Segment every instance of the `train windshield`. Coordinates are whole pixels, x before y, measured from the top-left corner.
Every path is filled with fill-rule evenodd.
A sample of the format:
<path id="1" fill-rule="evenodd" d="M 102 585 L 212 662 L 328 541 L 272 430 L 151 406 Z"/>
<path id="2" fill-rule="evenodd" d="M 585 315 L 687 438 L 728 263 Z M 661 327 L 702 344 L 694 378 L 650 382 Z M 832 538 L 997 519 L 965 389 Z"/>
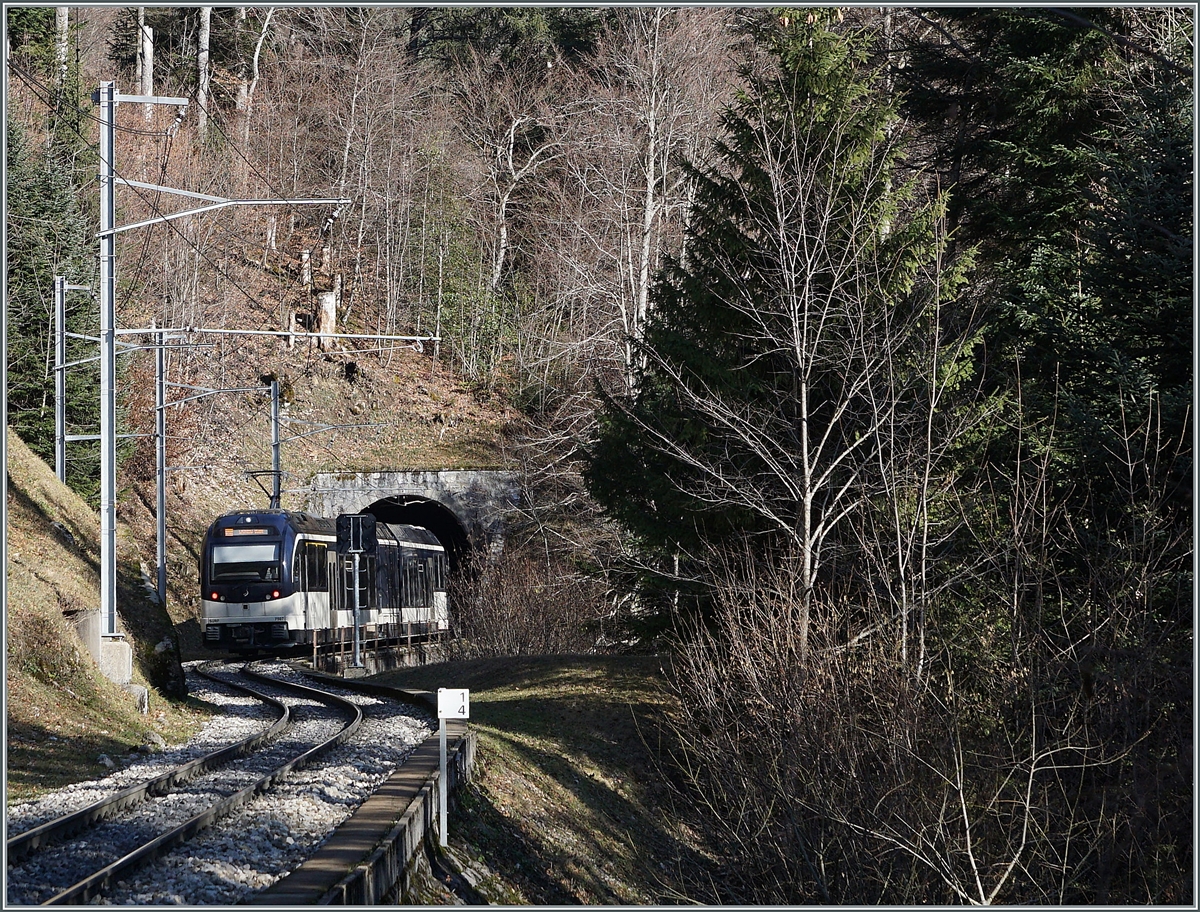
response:
<path id="1" fill-rule="evenodd" d="M 212 550 L 212 578 L 213 582 L 233 580 L 263 580 L 274 581 L 279 580 L 280 566 L 280 543 L 252 542 L 234 544 L 216 544 Z"/>

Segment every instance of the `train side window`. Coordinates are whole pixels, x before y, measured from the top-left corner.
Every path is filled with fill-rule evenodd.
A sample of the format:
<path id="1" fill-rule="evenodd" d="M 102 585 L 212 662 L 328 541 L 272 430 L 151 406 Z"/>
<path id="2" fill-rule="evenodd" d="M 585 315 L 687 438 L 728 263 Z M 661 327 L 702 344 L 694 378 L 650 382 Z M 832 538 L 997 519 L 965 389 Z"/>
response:
<path id="1" fill-rule="evenodd" d="M 403 606 L 410 608 L 419 604 L 415 585 L 415 580 L 412 569 L 414 560 L 414 553 L 410 550 L 404 549 L 402 553 L 402 566 L 400 571 L 403 589 Z"/>
<path id="2" fill-rule="evenodd" d="M 401 575 L 402 561 L 401 552 L 397 549 L 392 555 L 390 570 L 391 574 L 393 590 L 393 601 L 398 606 L 403 606 L 402 597 Z"/>
<path id="3" fill-rule="evenodd" d="M 412 561 L 412 552 L 403 549 L 400 554 L 400 566 L 399 570 L 401 583 L 402 599 L 402 605 L 406 608 L 414 607 L 415 602 L 411 569 Z"/>
<path id="4" fill-rule="evenodd" d="M 367 600 L 360 607 L 373 609 L 378 607 L 379 603 L 377 585 L 377 557 L 366 557 L 359 571 L 366 576 L 363 596 Z"/>
<path id="5" fill-rule="evenodd" d="M 308 591 L 323 592 L 328 590 L 327 553 L 327 547 L 324 543 L 306 542 L 304 546 L 304 567 L 303 588 Z"/>
<path id="6" fill-rule="evenodd" d="M 390 586 L 389 549 L 381 546 L 377 552 L 375 573 L 373 574 L 377 591 L 378 602 L 374 603 L 376 608 L 390 603 Z"/>

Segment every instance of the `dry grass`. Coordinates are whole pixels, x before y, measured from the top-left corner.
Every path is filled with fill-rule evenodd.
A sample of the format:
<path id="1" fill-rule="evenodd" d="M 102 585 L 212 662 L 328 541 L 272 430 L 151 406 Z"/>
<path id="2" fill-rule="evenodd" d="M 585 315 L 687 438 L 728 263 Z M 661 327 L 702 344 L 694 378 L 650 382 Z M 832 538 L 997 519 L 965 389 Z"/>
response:
<path id="1" fill-rule="evenodd" d="M 102 676 L 69 620 L 77 613 L 97 608 L 99 596 L 98 555 L 98 517 L 56 478 L 10 430 L 7 442 L 8 498 L 6 516 L 7 556 L 6 679 L 7 801 L 22 801 L 67 784 L 104 774 L 97 758 L 104 753 L 115 761 L 139 747 L 152 730 L 169 743 L 184 742 L 204 721 L 205 709 L 196 703 L 172 698 L 154 684 L 166 662 L 175 663 L 153 649 L 171 631 L 160 610 L 129 594 L 130 588 L 140 586 L 140 570 L 131 570 L 129 546 L 121 548 L 122 619 L 135 651 L 135 682 L 152 688 L 150 714 L 139 714 L 135 698 Z"/>
<path id="2" fill-rule="evenodd" d="M 443 686 L 471 689 L 471 725 L 480 737 L 476 776 L 450 820 L 450 843 L 456 859 L 470 871 L 493 901 L 541 904 L 652 904 L 703 900 L 714 866 L 673 804 L 663 779 L 670 742 L 664 722 L 670 710 L 660 658 L 643 656 L 548 656 L 477 660 L 395 671 L 376 677 L 392 685 L 433 690 Z"/>

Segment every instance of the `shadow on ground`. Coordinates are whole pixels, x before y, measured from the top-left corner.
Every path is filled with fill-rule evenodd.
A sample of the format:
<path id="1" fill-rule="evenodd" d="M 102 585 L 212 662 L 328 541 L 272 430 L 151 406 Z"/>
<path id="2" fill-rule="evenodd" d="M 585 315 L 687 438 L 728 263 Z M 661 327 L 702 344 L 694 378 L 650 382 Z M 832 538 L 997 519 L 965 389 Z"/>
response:
<path id="1" fill-rule="evenodd" d="M 695 846 L 677 812 L 667 783 L 670 728 L 665 723 L 661 668 L 654 657 L 549 656 L 443 664 L 398 672 L 388 683 L 434 690 L 439 686 L 466 687 L 472 691 L 471 725 L 480 736 L 476 773 L 450 823 L 451 844 L 461 841 L 485 866 L 535 904 L 648 904 L 705 901 L 710 895 L 715 866 Z"/>

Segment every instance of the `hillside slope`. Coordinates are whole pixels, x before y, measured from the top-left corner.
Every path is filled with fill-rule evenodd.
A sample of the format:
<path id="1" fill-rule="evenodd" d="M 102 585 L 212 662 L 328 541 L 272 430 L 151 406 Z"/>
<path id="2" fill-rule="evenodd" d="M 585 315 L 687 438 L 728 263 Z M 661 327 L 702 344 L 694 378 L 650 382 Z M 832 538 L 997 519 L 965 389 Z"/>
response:
<path id="1" fill-rule="evenodd" d="M 140 714 L 135 697 L 104 677 L 79 638 L 71 620 L 81 612 L 96 607 L 99 597 L 99 519 L 11 430 L 7 430 L 7 541 L 6 710 L 8 802 L 23 800 L 44 790 L 105 773 L 99 759 L 102 754 L 117 762 L 146 743 L 152 731 L 169 743 L 184 741 L 204 721 L 204 708 L 187 703 L 171 624 L 165 613 L 149 598 L 142 583 L 140 562 L 126 530 L 119 529 L 118 594 L 123 630 L 134 650 L 134 682 L 150 688 L 149 713 Z"/>
<path id="2" fill-rule="evenodd" d="M 281 340 L 250 337 L 227 343 L 221 352 L 199 356 L 169 373 L 170 380 L 209 389 L 247 389 L 278 379 L 281 387 L 281 424 L 282 508 L 304 509 L 306 489 L 315 472 L 492 468 L 505 464 L 505 436 L 520 417 L 495 394 L 466 387 L 444 363 L 408 349 L 386 355 L 361 355 L 352 351 L 320 352 L 308 341 L 288 350 Z M 259 475 L 272 467 L 270 401 L 266 391 L 220 394 L 167 411 L 167 491 L 168 613 L 177 633 L 184 658 L 202 656 L 196 567 L 203 533 L 215 517 L 230 510 L 268 507 L 271 478 Z M 155 461 L 152 439 L 143 438 L 123 464 L 119 512 L 153 573 L 156 531 Z M 146 379 L 143 363 L 134 363 L 127 378 L 132 425 L 144 432 L 153 429 L 153 414 L 142 393 L 153 390 L 153 375 Z M 253 328 L 252 315 L 242 315 L 243 325 Z"/>
<path id="3" fill-rule="evenodd" d="M 703 839 L 689 801 L 683 799 L 673 764 L 679 749 L 675 701 L 669 688 L 670 659 L 653 656 L 548 655 L 493 658 L 382 672 L 373 679 L 392 686 L 432 690 L 443 685 L 471 690 L 470 725 L 479 735 L 477 766 L 449 821 L 449 856 L 492 903 L 537 905 L 717 903 L 721 898 L 722 866 Z"/>

